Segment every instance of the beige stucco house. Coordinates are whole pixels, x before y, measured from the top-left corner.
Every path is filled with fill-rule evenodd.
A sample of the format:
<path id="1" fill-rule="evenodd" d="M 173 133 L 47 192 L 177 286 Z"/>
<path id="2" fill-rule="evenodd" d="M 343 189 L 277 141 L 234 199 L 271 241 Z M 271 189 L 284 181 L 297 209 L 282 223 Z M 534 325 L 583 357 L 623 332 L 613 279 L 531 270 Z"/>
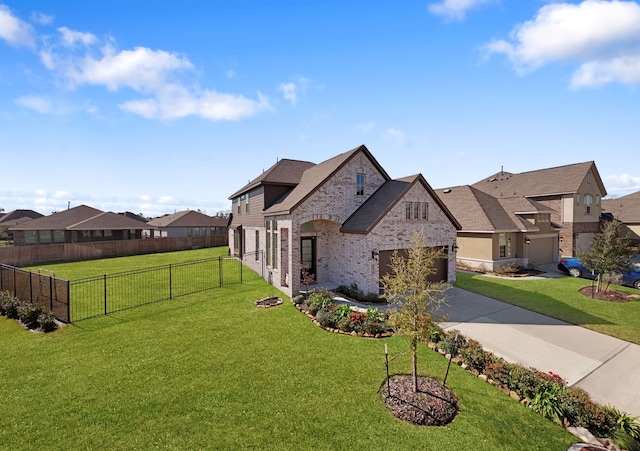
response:
<path id="1" fill-rule="evenodd" d="M 283 159 L 230 196 L 233 216 L 229 226 L 229 250 L 288 295 L 294 295 L 306 288 L 301 285 L 300 263 L 305 262 L 316 279 L 316 285 L 328 288 L 354 284 L 365 293 L 378 293 L 380 277 L 389 271 L 388 262 L 394 251 L 406 249 L 414 232 L 423 232 L 429 246 L 446 248 L 448 258 L 440 264 L 437 278 L 451 282 L 455 280 L 455 252 L 456 232 L 461 227 L 421 174 L 393 181 L 366 147 L 362 145 L 319 164 L 296 160 Z"/>
<path id="2" fill-rule="evenodd" d="M 599 231 L 602 198 L 607 194 L 594 161 L 580 163 L 520 173 L 499 172 L 470 185 L 440 189 L 435 191 L 463 227 L 458 233 L 458 262 L 475 267 L 485 266 L 489 271 L 497 265 L 514 262 L 524 266 L 533 266 L 557 262 L 560 256 L 575 256 L 579 250 L 587 249 L 595 233 Z"/>

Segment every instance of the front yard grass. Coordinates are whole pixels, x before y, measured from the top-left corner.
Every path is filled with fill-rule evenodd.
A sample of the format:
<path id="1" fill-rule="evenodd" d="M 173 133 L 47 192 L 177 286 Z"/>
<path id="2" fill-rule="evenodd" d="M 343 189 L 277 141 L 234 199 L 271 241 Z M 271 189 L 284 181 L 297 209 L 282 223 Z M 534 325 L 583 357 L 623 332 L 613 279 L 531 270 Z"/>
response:
<path id="1" fill-rule="evenodd" d="M 473 449 L 520 450 L 565 450 L 578 439 L 456 365 L 452 366 L 447 385 L 456 392 L 462 409 L 453 423 L 443 427 L 419 427 L 400 422 L 387 411 L 377 393 L 385 378 L 384 346 L 387 342 L 392 356 L 408 348 L 408 340 L 398 337 L 376 340 L 329 333 L 312 324 L 288 302 L 274 308 L 256 309 L 253 301 L 280 293 L 248 269 L 244 284 L 225 287 L 71 324 L 51 334 L 37 334 L 24 330 L 14 321 L 0 318 L 0 347 L 3 361 L 0 370 L 2 384 L 0 449 L 273 449 L 358 450 L 395 449 L 448 450 Z M 446 358 L 420 345 L 419 373 L 442 378 L 446 370 Z M 410 359 L 404 358 L 392 363 L 392 373 L 410 373 Z"/>
<path id="2" fill-rule="evenodd" d="M 526 280 L 515 278 L 500 278 L 458 271 L 455 286 L 490 297 L 568 322 L 634 343 L 640 344 L 640 329 L 637 325 L 640 321 L 640 299 L 634 299 L 624 303 L 603 301 L 586 297 L 579 293 L 580 288 L 592 285 L 590 280 L 565 276 L 561 277 Z M 640 295 L 640 290 L 624 287 L 611 285 L 611 289 L 618 290 Z"/>

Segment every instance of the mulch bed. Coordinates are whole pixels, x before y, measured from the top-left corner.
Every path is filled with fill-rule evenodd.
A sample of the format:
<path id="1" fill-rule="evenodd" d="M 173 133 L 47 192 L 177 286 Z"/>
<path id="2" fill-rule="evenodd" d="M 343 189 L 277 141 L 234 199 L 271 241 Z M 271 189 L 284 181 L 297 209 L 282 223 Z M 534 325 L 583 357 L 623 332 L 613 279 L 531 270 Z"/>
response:
<path id="1" fill-rule="evenodd" d="M 584 296 L 600 300 L 612 302 L 629 302 L 629 294 L 625 292 L 617 291 L 612 289 L 608 289 L 607 291 L 596 292 L 595 287 L 588 286 L 581 289 L 578 291 Z"/>
<path id="2" fill-rule="evenodd" d="M 449 423 L 454 420 L 459 410 L 459 406 L 457 398 L 453 392 L 442 385 L 442 381 L 425 377 L 418 377 L 418 392 L 413 392 L 413 375 L 396 375 L 391 377 L 389 381 L 390 389 L 390 397 L 387 388 L 386 380 L 379 392 L 384 403 L 398 419 L 417 425 L 441 426 Z"/>
<path id="3" fill-rule="evenodd" d="M 266 308 L 282 304 L 282 299 L 278 297 L 269 297 L 255 302 L 256 307 L 265 308 Z"/>

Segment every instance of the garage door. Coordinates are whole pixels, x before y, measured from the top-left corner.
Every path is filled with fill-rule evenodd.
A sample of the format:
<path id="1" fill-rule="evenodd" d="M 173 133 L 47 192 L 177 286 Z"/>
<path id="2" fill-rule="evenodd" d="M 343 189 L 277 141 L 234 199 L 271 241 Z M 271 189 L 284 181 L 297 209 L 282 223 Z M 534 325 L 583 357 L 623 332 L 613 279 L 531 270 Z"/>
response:
<path id="1" fill-rule="evenodd" d="M 554 247 L 555 239 L 552 237 L 542 238 L 532 239 L 527 249 L 527 256 L 531 264 L 536 265 L 551 263 L 557 261 L 555 254 L 555 245 Z"/>
<path id="2" fill-rule="evenodd" d="M 429 277 L 429 280 L 434 281 L 448 281 L 448 258 L 436 260 L 436 273 Z M 380 251 L 379 256 L 379 278 L 381 279 L 386 274 L 391 272 L 390 266 L 392 257 L 395 251 Z M 406 257 L 407 253 L 405 249 L 396 251 L 402 257 Z"/>

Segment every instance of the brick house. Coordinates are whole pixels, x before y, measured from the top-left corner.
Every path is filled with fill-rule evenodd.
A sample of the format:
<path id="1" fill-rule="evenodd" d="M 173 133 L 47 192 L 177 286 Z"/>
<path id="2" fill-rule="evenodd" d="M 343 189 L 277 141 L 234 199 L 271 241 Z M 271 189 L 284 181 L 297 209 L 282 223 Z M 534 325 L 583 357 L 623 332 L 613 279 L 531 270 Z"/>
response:
<path id="1" fill-rule="evenodd" d="M 19 209 L 4 213 L 0 213 L 0 239 L 6 239 L 13 240 L 13 233 L 10 228 L 14 227 L 34 219 L 35 219 L 45 216 L 40 213 L 29 209 Z"/>
<path id="2" fill-rule="evenodd" d="M 227 231 L 228 219 L 221 217 L 213 217 L 194 210 L 187 210 L 165 215 L 148 221 L 147 224 L 152 230 L 153 237 L 175 237 L 198 236 L 227 236 Z"/>
<path id="3" fill-rule="evenodd" d="M 306 263 L 315 276 L 317 285 L 327 288 L 355 284 L 365 293 L 378 293 L 380 278 L 389 270 L 388 263 L 393 251 L 401 251 L 407 248 L 414 232 L 423 232 L 429 246 L 446 248 L 448 258 L 441 262 L 436 278 L 451 282 L 455 280 L 455 252 L 456 232 L 461 227 L 421 174 L 393 181 L 364 145 L 363 145 L 318 164 L 296 160 L 283 159 L 229 197 L 232 202 L 232 219 L 229 226 L 229 252 L 241 258 L 287 295 L 295 295 L 301 291 L 300 262 Z"/>
<path id="4" fill-rule="evenodd" d="M 80 243 L 85 242 L 136 239 L 141 239 L 142 231 L 148 227 L 144 222 L 111 212 L 105 212 L 85 205 L 82 205 L 29 221 L 11 228 L 14 235 L 14 246 L 65 243 Z"/>
<path id="5" fill-rule="evenodd" d="M 486 265 L 491 269 L 494 265 L 516 261 L 524 265 L 538 265 L 558 261 L 559 256 L 575 256 L 578 251 L 588 248 L 595 233 L 599 232 L 602 198 L 607 194 L 594 161 L 579 163 L 519 173 L 499 172 L 483 179 L 472 185 L 436 190 L 441 198 L 462 224 L 462 230 L 458 232 L 458 260 L 474 266 Z"/>

